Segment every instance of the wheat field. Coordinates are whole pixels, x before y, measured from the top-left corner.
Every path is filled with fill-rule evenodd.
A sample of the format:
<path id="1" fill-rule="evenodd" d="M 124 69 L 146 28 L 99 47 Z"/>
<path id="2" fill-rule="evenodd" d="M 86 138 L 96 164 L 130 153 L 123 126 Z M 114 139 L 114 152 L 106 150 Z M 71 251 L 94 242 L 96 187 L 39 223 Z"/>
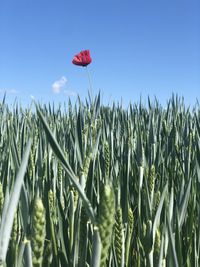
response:
<path id="1" fill-rule="evenodd" d="M 88 98 L 84 103 L 78 98 L 76 104 L 72 105 L 70 101 L 64 106 L 42 105 L 34 102 L 30 108 L 22 108 L 18 103 L 11 109 L 3 98 L 0 104 L 0 266 L 7 267 L 55 267 L 74 266 L 83 267 L 87 266 L 98 267 L 146 267 L 196 267 L 200 266 L 200 108 L 198 102 L 194 108 L 187 108 L 182 99 L 174 96 L 168 101 L 166 107 L 162 107 L 156 99 L 145 104 L 132 104 L 125 108 L 116 103 L 110 106 L 102 105 L 100 93 L 92 101 Z"/>

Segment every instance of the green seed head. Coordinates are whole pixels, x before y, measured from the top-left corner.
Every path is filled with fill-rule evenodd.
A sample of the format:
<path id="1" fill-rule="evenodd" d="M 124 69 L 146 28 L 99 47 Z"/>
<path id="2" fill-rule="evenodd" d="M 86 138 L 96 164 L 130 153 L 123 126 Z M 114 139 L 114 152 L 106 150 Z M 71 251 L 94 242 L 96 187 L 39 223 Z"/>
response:
<path id="1" fill-rule="evenodd" d="M 150 170 L 149 179 L 149 193 L 151 194 L 154 188 L 155 178 L 155 167 L 156 166 L 152 165 Z"/>
<path id="2" fill-rule="evenodd" d="M 90 163 L 92 157 L 92 153 L 88 153 L 88 154 L 85 158 L 83 167 L 82 172 L 82 173 L 86 178 L 88 175 L 88 174 Z"/>
<path id="3" fill-rule="evenodd" d="M 131 208 L 129 208 L 128 211 L 128 220 L 130 232 L 132 233 L 134 225 L 134 217 L 133 212 Z"/>
<path id="4" fill-rule="evenodd" d="M 86 140 L 88 136 L 88 131 L 89 127 L 88 129 L 88 123 L 86 122 L 82 131 L 82 142 L 84 146 L 86 144 Z"/>
<path id="5" fill-rule="evenodd" d="M 57 166 L 58 170 L 57 168 L 58 173 L 57 174 L 58 178 L 58 182 L 61 189 L 62 183 L 62 175 L 63 177 L 62 172 L 62 166 L 60 162 L 58 162 L 58 168 Z"/>
<path id="6" fill-rule="evenodd" d="M 107 184 L 108 185 L 104 185 L 103 192 L 102 192 L 100 200 L 98 224 L 100 235 L 102 245 L 101 258 L 101 267 L 105 267 L 106 261 L 108 254 L 109 249 L 111 245 L 111 241 L 112 231 L 115 220 L 115 203 L 114 194 L 112 188 Z"/>
<path id="7" fill-rule="evenodd" d="M 31 178 L 35 172 L 35 161 L 34 157 L 35 159 L 34 152 L 34 147 L 32 147 L 30 155 L 30 165 L 29 174 Z"/>
<path id="8" fill-rule="evenodd" d="M 105 165 L 105 177 L 109 177 L 110 160 L 110 151 L 108 142 L 105 142 L 104 145 L 104 151 Z"/>
<path id="9" fill-rule="evenodd" d="M 74 198 L 74 209 L 76 210 L 78 202 L 78 200 L 79 196 L 78 191 L 73 188 L 72 189 L 74 197 L 73 200 Z"/>
<path id="10" fill-rule="evenodd" d="M 161 194 L 160 195 L 160 191 L 157 191 L 154 196 L 155 197 L 154 202 L 155 200 L 154 204 L 155 202 L 154 207 L 155 207 L 154 210 L 157 211 L 158 206 L 159 206 Z"/>
<path id="11" fill-rule="evenodd" d="M 118 266 L 121 266 L 122 253 L 123 239 L 122 233 L 123 229 L 122 218 L 122 213 L 121 208 L 118 207 L 117 212 L 116 210 L 115 223 L 114 230 L 115 234 L 114 243 L 115 247 L 116 255 Z"/>
<path id="12" fill-rule="evenodd" d="M 17 241 L 18 235 L 18 223 L 17 216 L 17 212 L 15 212 L 13 224 L 11 235 L 11 240 L 15 243 Z"/>
<path id="13" fill-rule="evenodd" d="M 155 239 L 154 248 L 154 252 L 159 255 L 161 241 L 160 238 L 161 240 L 160 233 L 159 229 L 156 230 Z"/>
<path id="14" fill-rule="evenodd" d="M 85 138 L 87 136 L 88 132 L 88 124 L 85 124 L 83 130 L 82 129 L 82 134 Z"/>
<path id="15" fill-rule="evenodd" d="M 57 222 L 56 211 L 56 207 L 55 202 L 56 198 L 55 193 L 51 190 L 50 189 L 48 193 L 49 209 L 50 215 L 52 219 L 55 223 Z"/>
<path id="16" fill-rule="evenodd" d="M 160 232 L 158 228 L 156 231 L 155 237 L 154 248 L 154 258 L 155 266 L 156 266 L 158 265 L 160 250 L 161 241 Z"/>
<path id="17" fill-rule="evenodd" d="M 98 121 L 96 122 L 97 124 L 97 130 L 101 129 L 102 125 L 102 120 L 100 118 L 96 120 Z"/>
<path id="18" fill-rule="evenodd" d="M 39 198 L 37 198 L 35 202 L 34 208 L 33 223 L 33 227 L 32 244 L 33 262 L 33 266 L 36 267 L 41 267 L 42 265 L 43 252 L 44 248 L 45 234 L 45 212 L 43 204 L 41 199 Z"/>
<path id="19" fill-rule="evenodd" d="M 91 126 L 92 140 L 92 144 L 94 145 L 96 141 L 97 129 L 95 122 L 92 122 Z"/>

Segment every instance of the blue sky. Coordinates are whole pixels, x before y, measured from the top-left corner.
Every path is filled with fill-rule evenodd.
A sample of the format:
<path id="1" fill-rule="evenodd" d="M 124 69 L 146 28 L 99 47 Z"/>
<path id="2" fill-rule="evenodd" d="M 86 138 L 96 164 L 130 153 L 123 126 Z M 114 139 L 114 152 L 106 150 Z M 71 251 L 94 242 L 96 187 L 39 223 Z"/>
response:
<path id="1" fill-rule="evenodd" d="M 30 94 L 44 103 L 51 101 L 58 102 L 66 100 L 70 97 L 73 101 L 78 93 L 83 100 L 87 95 L 89 85 L 85 68 L 75 66 L 71 63 L 73 56 L 83 49 L 90 49 L 93 61 L 88 67 L 92 81 L 94 94 L 101 90 L 104 103 L 110 103 L 114 100 L 118 101 L 122 98 L 124 103 L 137 102 L 141 95 L 144 103 L 147 99 L 148 94 L 152 99 L 155 95 L 163 105 L 170 97 L 173 91 L 180 96 L 184 96 L 186 104 L 194 104 L 199 95 L 200 83 L 200 1 L 190 0 L 147 1 L 143 0 L 117 1 L 102 1 L 87 0 L 83 1 L 49 0 L 0 0 L 0 99 L 2 99 L 5 89 L 7 93 L 7 101 L 11 103 L 16 98 L 24 104 L 31 103 Z"/>

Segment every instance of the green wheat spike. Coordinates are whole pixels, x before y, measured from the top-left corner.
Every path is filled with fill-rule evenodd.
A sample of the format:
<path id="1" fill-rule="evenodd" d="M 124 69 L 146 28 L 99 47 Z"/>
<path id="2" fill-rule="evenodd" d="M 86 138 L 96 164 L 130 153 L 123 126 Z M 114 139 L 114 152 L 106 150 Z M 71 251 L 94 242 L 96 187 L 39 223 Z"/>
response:
<path id="1" fill-rule="evenodd" d="M 126 241 L 125 256 L 125 266 L 129 266 L 130 252 L 131 254 L 130 246 L 132 238 L 133 231 L 134 227 L 134 217 L 132 209 L 129 206 L 128 213 L 128 225 L 126 237 Z"/>
<path id="2" fill-rule="evenodd" d="M 14 217 L 13 225 L 11 235 L 11 240 L 15 243 L 17 239 L 18 235 L 18 225 L 17 216 L 17 212 L 16 210 Z"/>
<path id="3" fill-rule="evenodd" d="M 159 229 L 157 229 L 156 232 L 155 236 L 154 249 L 154 258 L 155 266 L 159 265 L 158 264 L 160 251 L 161 242 L 161 238 Z"/>
<path id="4" fill-rule="evenodd" d="M 88 125 L 86 122 L 82 131 L 82 136 L 87 137 L 88 131 Z"/>
<path id="5" fill-rule="evenodd" d="M 30 156 L 30 161 L 29 176 L 32 177 L 33 176 L 35 172 L 35 168 L 34 155 L 34 148 L 32 145 Z"/>
<path id="6" fill-rule="evenodd" d="M 98 118 L 96 123 L 98 124 L 96 124 L 97 130 L 97 131 L 101 129 L 102 127 L 102 119 L 100 118 Z"/>
<path id="7" fill-rule="evenodd" d="M 41 267 L 42 265 L 43 255 L 45 236 L 45 210 L 41 199 L 39 198 L 37 198 L 34 205 L 33 221 L 32 226 L 33 224 L 32 243 L 33 262 L 33 266 L 36 267 Z"/>
<path id="8" fill-rule="evenodd" d="M 158 192 L 155 192 L 154 197 L 154 211 L 156 212 L 159 205 L 160 201 L 161 194 L 160 191 L 156 191 Z"/>
<path id="9" fill-rule="evenodd" d="M 154 190 L 155 178 L 155 167 L 153 164 L 150 169 L 149 178 L 148 183 L 149 181 L 148 185 L 149 183 L 149 190 L 150 196 L 153 190 Z"/>
<path id="10" fill-rule="evenodd" d="M 92 122 L 91 126 L 92 138 L 92 144 L 94 145 L 96 141 L 97 129 L 96 124 L 95 126 L 95 122 Z"/>
<path id="11" fill-rule="evenodd" d="M 100 201 L 99 212 L 98 224 L 100 235 L 102 245 L 101 258 L 101 262 L 100 266 L 102 267 L 106 266 L 106 260 L 108 256 L 109 249 L 111 245 L 111 239 L 113 227 L 115 219 L 114 220 L 115 208 L 115 204 L 114 193 L 111 187 L 108 184 L 104 185 L 104 186 Z"/>
<path id="12" fill-rule="evenodd" d="M 88 175 L 90 163 L 92 157 L 92 153 L 88 153 L 86 157 L 85 158 L 83 166 L 82 173 L 85 177 L 85 179 Z"/>
<path id="13" fill-rule="evenodd" d="M 88 132 L 89 126 L 88 128 L 88 123 L 85 123 L 84 127 L 82 131 L 82 142 L 84 147 L 85 147 L 87 138 L 88 136 Z"/>
<path id="14" fill-rule="evenodd" d="M 110 151 L 108 142 L 105 142 L 104 145 L 104 151 L 105 155 L 104 153 L 105 163 L 105 177 L 109 177 L 110 162 Z"/>
<path id="15" fill-rule="evenodd" d="M 122 212 L 120 207 L 118 207 L 116 212 L 115 219 L 114 232 L 115 234 L 114 239 L 114 243 L 116 255 L 116 259 L 117 259 L 118 266 L 121 266 L 122 255 L 123 237 L 123 232 L 122 216 Z"/>
<path id="16" fill-rule="evenodd" d="M 74 210 L 76 210 L 78 202 L 79 195 L 77 190 L 73 188 L 72 189 L 71 191 L 73 192 L 74 206 Z"/>
<path id="17" fill-rule="evenodd" d="M 133 212 L 131 208 L 129 208 L 128 211 L 128 221 L 130 229 L 131 235 L 134 227 L 134 217 Z"/>
<path id="18" fill-rule="evenodd" d="M 11 255 L 13 256 L 11 256 L 13 260 L 14 262 L 15 260 L 18 248 L 19 233 L 20 233 L 18 221 L 17 215 L 17 211 L 16 211 L 14 216 L 13 227 L 12 225 L 12 230 L 10 238 Z"/>
<path id="19" fill-rule="evenodd" d="M 57 223 L 56 209 L 55 200 L 56 202 L 56 197 L 55 193 L 51 190 L 49 190 L 48 195 L 49 207 L 50 217 L 53 219 L 51 220 L 55 222 L 53 223 Z"/>
<path id="20" fill-rule="evenodd" d="M 58 180 L 59 188 L 62 188 L 62 166 L 60 162 L 58 162 L 57 170 L 57 174 Z"/>
<path id="21" fill-rule="evenodd" d="M 44 182 L 47 178 L 47 153 L 45 150 L 42 162 L 42 171 L 43 175 L 42 178 Z"/>

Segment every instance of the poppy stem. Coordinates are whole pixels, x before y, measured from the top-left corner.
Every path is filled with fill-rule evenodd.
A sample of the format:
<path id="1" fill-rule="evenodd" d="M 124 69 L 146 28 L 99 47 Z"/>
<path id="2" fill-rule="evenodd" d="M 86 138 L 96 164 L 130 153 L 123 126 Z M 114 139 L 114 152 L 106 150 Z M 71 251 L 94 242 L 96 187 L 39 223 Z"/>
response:
<path id="1" fill-rule="evenodd" d="M 89 90 L 89 95 L 91 99 L 91 103 L 93 103 L 93 92 L 92 85 L 91 76 L 89 71 L 86 65 L 87 74 L 89 82 L 90 89 Z"/>

